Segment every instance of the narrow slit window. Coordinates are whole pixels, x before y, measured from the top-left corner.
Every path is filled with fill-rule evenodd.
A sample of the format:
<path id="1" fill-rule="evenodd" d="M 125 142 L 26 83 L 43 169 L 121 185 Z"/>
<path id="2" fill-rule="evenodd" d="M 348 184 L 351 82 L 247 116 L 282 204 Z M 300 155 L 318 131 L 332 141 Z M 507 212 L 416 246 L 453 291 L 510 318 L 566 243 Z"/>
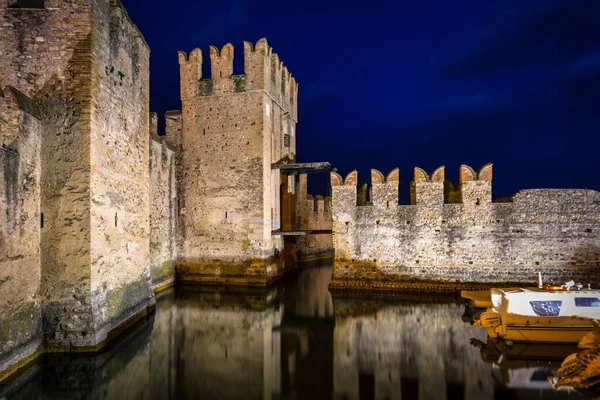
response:
<path id="1" fill-rule="evenodd" d="M 17 0 L 13 7 L 18 8 L 40 9 L 45 9 L 44 0 Z"/>
<path id="2" fill-rule="evenodd" d="M 117 227 L 118 223 L 118 214 L 119 213 L 115 212 L 114 223 L 115 227 Z"/>
<path id="3" fill-rule="evenodd" d="M 476 205 L 480 205 L 480 200 L 478 197 L 476 200 L 476 204 L 475 202 Z"/>
<path id="4" fill-rule="evenodd" d="M 44 213 L 41 213 L 40 216 L 40 227 L 43 228 L 44 226 Z"/>
<path id="5" fill-rule="evenodd" d="M 229 212 L 225 211 L 225 219 L 229 218 L 228 217 L 228 213 Z"/>

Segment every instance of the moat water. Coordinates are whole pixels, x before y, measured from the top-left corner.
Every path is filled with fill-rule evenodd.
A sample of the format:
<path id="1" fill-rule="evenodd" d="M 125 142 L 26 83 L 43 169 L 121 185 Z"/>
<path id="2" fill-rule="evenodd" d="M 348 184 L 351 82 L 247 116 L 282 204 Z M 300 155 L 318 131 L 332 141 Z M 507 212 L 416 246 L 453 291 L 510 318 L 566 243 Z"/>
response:
<path id="1" fill-rule="evenodd" d="M 268 291 L 244 292 L 186 287 L 162 294 L 157 301 L 156 312 L 103 352 L 93 356 L 61 354 L 45 355 L 0 387 L 0 399 L 383 399 L 524 399 L 585 398 L 574 391 L 555 391 L 549 380 L 565 356 L 576 350 L 572 346 L 545 347 L 517 346 L 504 353 L 493 343 L 487 342 L 485 332 L 480 328 L 472 329 L 463 304 L 458 298 L 428 296 L 368 297 L 356 293 L 332 296 L 327 288 L 332 268 L 326 266 L 304 270 L 296 277 Z"/>

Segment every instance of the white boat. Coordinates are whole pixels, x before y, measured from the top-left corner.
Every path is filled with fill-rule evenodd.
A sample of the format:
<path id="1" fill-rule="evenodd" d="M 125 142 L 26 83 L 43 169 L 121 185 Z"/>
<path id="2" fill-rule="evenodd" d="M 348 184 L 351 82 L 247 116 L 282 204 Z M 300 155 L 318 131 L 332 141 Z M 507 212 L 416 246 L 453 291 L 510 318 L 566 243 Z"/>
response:
<path id="1" fill-rule="evenodd" d="M 486 330 L 490 337 L 519 342 L 572 343 L 578 343 L 584 335 L 595 328 L 595 320 L 600 320 L 600 290 L 587 289 L 583 290 L 548 290 L 541 288 L 521 288 L 517 289 L 491 289 L 491 295 L 492 307 L 481 314 L 480 323 Z"/>

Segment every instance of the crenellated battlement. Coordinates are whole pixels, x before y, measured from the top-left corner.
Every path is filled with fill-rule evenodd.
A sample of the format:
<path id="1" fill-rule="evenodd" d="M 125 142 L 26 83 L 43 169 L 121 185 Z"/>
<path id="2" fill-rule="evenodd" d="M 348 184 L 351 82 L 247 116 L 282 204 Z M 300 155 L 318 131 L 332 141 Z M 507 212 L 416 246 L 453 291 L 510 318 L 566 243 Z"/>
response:
<path id="1" fill-rule="evenodd" d="M 591 276 L 600 279 L 596 271 L 600 257 L 597 240 L 600 230 L 600 192 L 585 190 L 564 190 L 560 189 L 522 190 L 513 197 L 513 202 L 491 202 L 493 167 L 491 163 L 483 165 L 477 172 L 468 165 L 460 165 L 460 182 L 456 186 L 446 180 L 444 167 L 439 167 L 430 175 L 421 168 L 414 168 L 414 179 L 411 183 L 412 205 L 392 205 L 397 195 L 397 170 L 392 171 L 386 179 L 380 171 L 371 170 L 371 201 L 364 206 L 363 194 L 365 185 L 359 183 L 356 171 L 351 172 L 343 181 L 338 173 L 331 173 L 333 236 L 335 252 L 334 270 L 330 286 L 335 288 L 394 289 L 401 287 L 410 279 L 429 280 L 433 282 L 452 282 L 452 287 L 487 282 L 525 282 L 540 271 L 551 279 Z M 458 201 L 446 201 L 450 197 L 458 195 Z"/>
<path id="2" fill-rule="evenodd" d="M 307 193 L 307 178 L 306 174 L 299 174 L 298 191 L 298 195 L 299 225 L 298 229 L 311 230 L 322 230 L 331 229 L 331 197 L 329 196 L 324 197 L 320 195 L 313 196 L 313 195 Z"/>
<path id="3" fill-rule="evenodd" d="M 434 206 L 439 206 L 444 204 L 444 192 L 445 170 L 445 166 L 439 166 L 430 176 L 422 169 L 418 167 L 414 167 L 414 181 L 411 182 L 411 204 L 424 204 Z"/>
<path id="4" fill-rule="evenodd" d="M 231 43 L 227 43 L 221 48 L 210 46 L 209 51 L 211 70 L 211 79 L 202 79 L 203 52 L 196 47 L 189 55 L 182 51 L 179 52 L 179 60 L 182 85 L 181 95 L 183 99 L 199 96 L 225 95 L 260 90 L 264 91 L 288 113 L 294 121 L 297 121 L 297 103 L 298 85 L 295 79 L 264 38 L 254 44 L 244 41 L 244 75 L 233 75 L 234 47 Z"/>
<path id="5" fill-rule="evenodd" d="M 467 205 L 482 205 L 491 203 L 491 185 L 493 173 L 493 164 L 489 163 L 483 166 L 476 172 L 468 165 L 460 165 L 460 183 L 456 186 L 445 178 L 445 166 L 438 167 L 430 174 L 418 167 L 414 168 L 414 179 L 410 184 L 410 191 L 411 205 L 418 205 L 441 206 L 445 204 L 463 203 Z M 354 194 L 357 206 L 372 205 L 388 208 L 391 204 L 398 204 L 399 171 L 397 167 L 386 175 L 375 169 L 371 169 L 371 184 L 370 191 L 367 184 L 358 185 L 358 172 L 354 170 L 347 174 L 345 178 L 336 172 L 330 172 L 330 182 L 333 192 L 339 193 L 343 192 L 348 194 L 347 198 Z M 371 194 L 367 199 L 367 193 Z"/>
<path id="6" fill-rule="evenodd" d="M 493 163 L 487 163 L 481 167 L 477 173 L 475 172 L 473 168 L 469 166 L 464 164 L 460 166 L 460 174 L 459 178 L 461 183 L 469 181 L 475 181 L 479 180 L 484 181 L 492 181 L 492 173 Z"/>
<path id="7" fill-rule="evenodd" d="M 459 188 L 461 196 L 461 202 L 468 206 L 477 206 L 488 205 L 492 203 L 492 187 L 493 165 L 492 163 L 487 163 L 480 168 L 476 174 L 474 169 L 466 165 L 461 165 L 459 180 L 460 178 Z"/>
<path id="8" fill-rule="evenodd" d="M 371 204 L 376 207 L 386 209 L 394 209 L 398 204 L 399 169 L 395 168 L 388 173 L 385 177 L 381 172 L 375 169 L 371 169 Z"/>
<path id="9" fill-rule="evenodd" d="M 414 167 L 414 182 L 443 182 L 445 179 L 445 166 L 440 166 L 429 176 L 424 170 L 418 167 Z"/>

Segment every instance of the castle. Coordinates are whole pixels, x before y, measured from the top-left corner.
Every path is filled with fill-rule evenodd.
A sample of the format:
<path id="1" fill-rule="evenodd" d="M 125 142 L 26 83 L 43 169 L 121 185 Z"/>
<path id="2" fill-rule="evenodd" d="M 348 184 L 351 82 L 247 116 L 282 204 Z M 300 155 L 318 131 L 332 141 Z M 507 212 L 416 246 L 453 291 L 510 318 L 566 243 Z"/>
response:
<path id="1" fill-rule="evenodd" d="M 282 229 L 331 229 L 329 200 L 315 199 L 306 193 L 306 177 L 295 162 L 298 85 L 264 39 L 255 44 L 245 43 L 245 75 L 233 76 L 233 46 L 210 49 L 212 79 L 201 79 L 202 52 L 197 49 L 188 54 L 180 53 L 182 110 L 166 113 L 167 139 L 157 136 L 157 116 L 149 111 L 149 47 L 119 1 L 0 0 L 0 86 L 1 178 L 0 193 L 0 370 L 6 374 L 42 351 L 96 350 L 129 323 L 153 309 L 154 292 L 174 283 L 176 262 L 180 281 L 266 286 L 296 266 L 297 256 L 331 252 L 331 241 L 299 240 L 281 234 Z"/>
<path id="2" fill-rule="evenodd" d="M 209 48 L 211 79 L 202 78 L 202 51 L 179 52 L 182 110 L 166 113 L 166 138 L 157 134 L 158 117 L 149 110 L 149 46 L 118 0 L 0 0 L 0 142 L 0 359 L 0 380 L 44 351 L 94 351 L 155 306 L 154 294 L 176 281 L 265 287 L 296 268 L 299 261 L 335 254 L 332 288 L 398 289 L 414 285 L 414 278 L 425 279 L 425 289 L 457 289 L 464 283 L 530 280 L 532 271 L 542 268 L 556 278 L 595 276 L 600 262 L 598 247 L 600 196 L 595 191 L 521 191 L 511 203 L 491 203 L 492 166 L 486 166 L 477 173 L 465 165 L 457 189 L 445 182 L 443 168 L 430 175 L 415 169 L 411 206 L 398 206 L 398 169 L 385 176 L 373 170 L 370 202 L 364 185 L 359 191 L 356 171 L 344 178 L 331 172 L 332 198 L 308 195 L 306 172 L 333 169 L 328 163 L 296 164 L 296 125 L 298 121 L 298 84 L 265 40 L 244 44 L 244 75 L 233 75 L 233 45 Z"/>

